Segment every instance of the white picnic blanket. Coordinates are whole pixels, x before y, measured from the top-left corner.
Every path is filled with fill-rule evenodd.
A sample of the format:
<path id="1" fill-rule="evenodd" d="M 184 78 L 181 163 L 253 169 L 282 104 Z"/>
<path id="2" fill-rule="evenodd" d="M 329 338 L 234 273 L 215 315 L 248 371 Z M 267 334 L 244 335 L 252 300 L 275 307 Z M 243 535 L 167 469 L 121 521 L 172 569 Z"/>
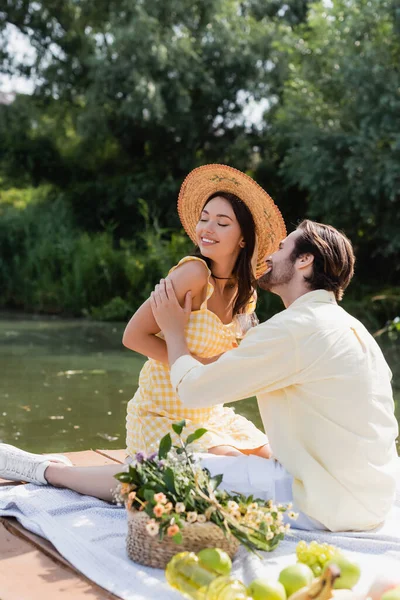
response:
<path id="1" fill-rule="evenodd" d="M 182 598 L 181 594 L 168 587 L 162 570 L 143 567 L 128 559 L 125 550 L 125 540 L 127 529 L 125 509 L 68 490 L 29 485 L 0 488 L 0 516 L 16 517 L 25 528 L 48 539 L 73 566 L 91 580 L 124 600 L 146 600 L 153 598 L 168 600 L 177 600 Z M 338 546 L 358 561 L 362 570 L 362 576 L 355 590 L 361 595 L 365 594 L 374 580 L 385 574 L 400 574 L 400 495 L 387 521 L 378 529 L 363 533 L 332 533 L 324 531 L 293 530 L 273 553 L 262 553 L 261 559 L 241 547 L 234 561 L 233 574 L 247 584 L 257 577 L 269 577 L 276 578 L 283 567 L 296 562 L 295 549 L 299 540 L 326 542 Z"/>

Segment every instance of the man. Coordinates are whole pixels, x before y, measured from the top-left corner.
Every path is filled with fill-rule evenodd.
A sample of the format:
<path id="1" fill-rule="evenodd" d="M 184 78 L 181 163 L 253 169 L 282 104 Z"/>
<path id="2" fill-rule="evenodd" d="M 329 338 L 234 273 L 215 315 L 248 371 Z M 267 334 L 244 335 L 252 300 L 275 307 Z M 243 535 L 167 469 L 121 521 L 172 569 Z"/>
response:
<path id="1" fill-rule="evenodd" d="M 184 406 L 191 408 L 236 401 L 256 394 L 261 415 L 275 458 L 291 476 L 293 496 L 296 507 L 329 530 L 364 530 L 377 527 L 385 518 L 394 501 L 398 460 L 395 443 L 398 431 L 390 382 L 391 373 L 378 345 L 362 324 L 338 306 L 354 272 L 354 255 L 350 241 L 333 227 L 305 220 L 280 245 L 278 250 L 266 260 L 266 272 L 258 281 L 259 287 L 279 295 L 286 309 L 248 332 L 238 348 L 228 352 L 212 364 L 202 365 L 190 355 L 183 333 L 191 300 L 187 298 L 183 309 L 176 300 L 171 282 L 162 280 L 153 293 L 151 301 L 153 313 L 165 337 L 171 369 L 171 380 Z"/>

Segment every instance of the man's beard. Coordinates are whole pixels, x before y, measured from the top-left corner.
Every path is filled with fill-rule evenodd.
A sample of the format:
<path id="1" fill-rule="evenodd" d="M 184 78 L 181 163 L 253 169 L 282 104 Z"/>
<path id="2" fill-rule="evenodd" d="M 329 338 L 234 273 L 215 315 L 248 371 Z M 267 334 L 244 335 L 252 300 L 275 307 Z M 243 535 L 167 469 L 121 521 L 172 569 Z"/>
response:
<path id="1" fill-rule="evenodd" d="M 273 265 L 271 270 L 260 277 L 257 281 L 258 286 L 265 291 L 269 291 L 273 292 L 275 288 L 290 283 L 294 275 L 294 263 L 291 259 L 287 259 L 285 262 L 275 267 Z"/>

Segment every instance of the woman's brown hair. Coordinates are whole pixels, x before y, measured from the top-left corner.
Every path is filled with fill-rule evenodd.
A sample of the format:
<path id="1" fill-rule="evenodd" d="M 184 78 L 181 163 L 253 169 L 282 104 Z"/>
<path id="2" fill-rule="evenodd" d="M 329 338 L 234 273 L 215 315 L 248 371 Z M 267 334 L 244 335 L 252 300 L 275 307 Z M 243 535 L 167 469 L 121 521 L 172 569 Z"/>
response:
<path id="1" fill-rule="evenodd" d="M 252 215 L 246 204 L 237 196 L 231 193 L 223 192 L 216 192 L 211 195 L 204 204 L 203 209 L 213 198 L 220 197 L 228 201 L 231 205 L 241 230 L 245 245 L 240 251 L 233 270 L 233 274 L 237 280 L 238 289 L 233 306 L 233 316 L 244 311 L 254 292 L 255 283 L 255 279 L 251 263 L 256 241 L 255 226 Z M 211 263 L 210 259 L 202 255 L 198 247 L 193 254 L 203 259 L 211 270 Z"/>

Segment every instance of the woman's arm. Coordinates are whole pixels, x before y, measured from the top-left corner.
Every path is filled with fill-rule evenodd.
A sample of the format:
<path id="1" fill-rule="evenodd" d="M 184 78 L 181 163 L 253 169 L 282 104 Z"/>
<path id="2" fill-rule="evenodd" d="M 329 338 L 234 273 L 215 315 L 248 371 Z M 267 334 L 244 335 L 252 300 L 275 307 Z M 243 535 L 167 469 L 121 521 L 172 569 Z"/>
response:
<path id="1" fill-rule="evenodd" d="M 150 301 L 147 299 L 131 318 L 126 327 L 123 336 L 122 343 L 128 348 L 155 360 L 168 364 L 167 348 L 164 340 L 155 335 L 161 331 L 154 318 L 150 305 Z M 208 281 L 208 272 L 206 266 L 199 261 L 191 261 L 185 263 L 177 268 L 168 276 L 173 283 L 177 298 L 181 306 L 184 307 L 185 297 L 190 290 L 192 294 L 192 307 L 194 311 L 199 308 L 205 296 L 205 292 Z"/>

